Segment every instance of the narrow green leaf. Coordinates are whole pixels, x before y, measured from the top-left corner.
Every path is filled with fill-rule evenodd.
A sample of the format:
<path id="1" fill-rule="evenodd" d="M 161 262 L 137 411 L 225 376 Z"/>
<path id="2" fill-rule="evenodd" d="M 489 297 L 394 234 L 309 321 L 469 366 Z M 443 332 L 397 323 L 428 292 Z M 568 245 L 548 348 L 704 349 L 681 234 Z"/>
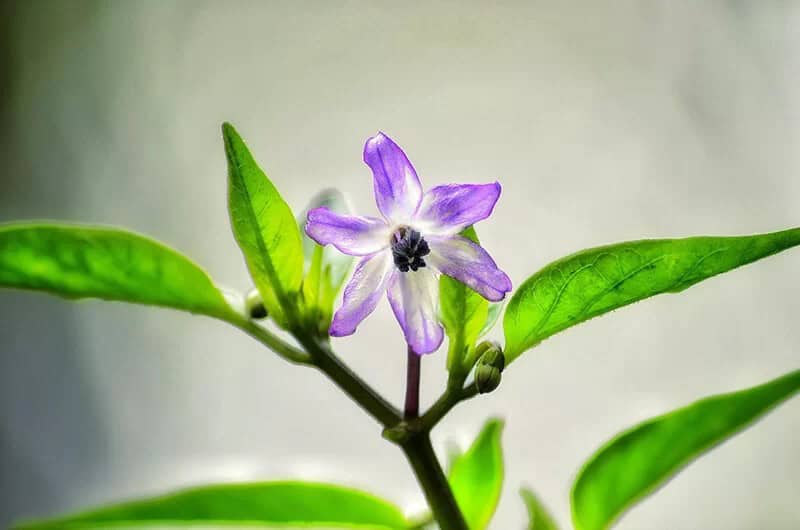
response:
<path id="1" fill-rule="evenodd" d="M 184 256 L 162 244 L 138 234 L 118 229 L 60 224 L 0 224 L 0 287 L 5 287 L 43 291 L 69 298 L 96 298 L 169 307 L 226 319 L 232 318 L 234 313 L 206 273 Z"/>
<path id="2" fill-rule="evenodd" d="M 312 317 L 318 317 L 321 312 L 319 306 L 320 300 L 323 296 L 323 289 L 326 282 L 323 269 L 323 254 L 324 250 L 321 246 L 311 247 L 311 258 L 308 266 L 308 270 L 302 281 L 303 306 L 305 310 L 313 314 Z"/>
<path id="3" fill-rule="evenodd" d="M 229 209 L 232 227 L 236 239 L 243 252 L 249 271 L 271 317 L 284 327 L 288 324 L 287 313 L 291 311 L 297 294 L 300 288 L 303 272 L 303 254 L 300 234 L 293 214 L 272 183 L 257 164 L 243 141 L 232 125 L 225 123 L 222 128 L 229 173 Z"/>
<path id="4" fill-rule="evenodd" d="M 762 385 L 736 392 L 709 397 L 667 414 L 644 422 L 614 438 L 590 458 L 582 468 L 572 490 L 572 504 L 573 520 L 577 530 L 600 530 L 608 528 L 624 511 L 659 487 L 694 459 L 742 430 L 757 419 L 800 390 L 800 369 Z"/>
<path id="5" fill-rule="evenodd" d="M 528 530 L 558 530 L 558 526 L 548 511 L 531 489 L 521 488 L 520 493 L 527 507 L 529 516 L 529 523 Z"/>
<path id="6" fill-rule="evenodd" d="M 338 251 L 332 246 L 322 247 L 305 234 L 304 229 L 309 211 L 318 207 L 326 207 L 332 211 L 342 214 L 349 214 L 350 210 L 343 195 L 337 189 L 326 189 L 315 196 L 297 220 L 299 229 L 302 234 L 303 253 L 305 258 L 304 267 L 305 274 L 302 285 L 304 311 L 307 319 L 319 326 L 319 333 L 326 336 L 333 314 L 333 303 L 346 278 L 353 262 L 353 258 Z"/>
<path id="7" fill-rule="evenodd" d="M 487 320 L 478 334 L 478 338 L 480 338 L 487 334 L 496 324 L 502 312 L 504 301 L 494 302 L 488 304 Z"/>
<path id="8" fill-rule="evenodd" d="M 442 275 L 440 282 L 440 295 L 441 319 L 448 337 L 448 352 L 447 367 L 450 372 L 462 375 L 470 370 L 474 361 L 470 356 L 471 351 L 488 318 L 489 302 L 479 294 L 458 280 Z M 473 227 L 469 227 L 461 234 L 478 244 L 478 237 Z"/>
<path id="9" fill-rule="evenodd" d="M 184 528 L 199 527 L 239 527 L 290 526 L 294 528 L 361 528 L 400 529 L 409 527 L 409 523 L 397 506 L 362 491 L 327 484 L 300 482 L 268 482 L 264 483 L 215 485 L 190 489 L 158 497 L 109 506 L 66 517 L 22 523 L 15 527 L 19 530 L 79 530 L 118 527 L 151 528 L 178 527 Z"/>
<path id="10" fill-rule="evenodd" d="M 339 190 L 331 188 L 322 191 L 313 197 L 306 208 L 297 220 L 299 229 L 302 235 L 302 242 L 305 259 L 303 270 L 307 273 L 311 265 L 311 258 L 315 250 L 321 247 L 305 233 L 305 225 L 307 221 L 307 213 L 311 210 L 318 207 L 326 207 L 332 211 L 341 214 L 351 214 L 351 210 L 344 196 Z M 331 246 L 324 247 L 323 259 L 324 267 L 330 267 L 330 279 L 331 285 L 337 292 L 344 282 L 353 262 L 353 258 L 340 252 Z"/>
<path id="11" fill-rule="evenodd" d="M 683 239 L 634 241 L 585 250 L 551 263 L 524 282 L 511 299 L 504 317 L 504 329 L 506 341 L 506 358 L 509 363 L 523 352 L 546 338 L 567 328 L 607 312 L 657 294 L 681 291 L 705 279 L 771 255 L 800 244 L 800 228 L 778 232 L 744 237 L 696 237 Z"/>
<path id="12" fill-rule="evenodd" d="M 487 422 L 469 449 L 453 461 L 448 477 L 454 495 L 471 530 L 481 530 L 487 527 L 496 509 L 501 494 L 504 472 L 501 439 L 503 420 L 493 419 Z"/>

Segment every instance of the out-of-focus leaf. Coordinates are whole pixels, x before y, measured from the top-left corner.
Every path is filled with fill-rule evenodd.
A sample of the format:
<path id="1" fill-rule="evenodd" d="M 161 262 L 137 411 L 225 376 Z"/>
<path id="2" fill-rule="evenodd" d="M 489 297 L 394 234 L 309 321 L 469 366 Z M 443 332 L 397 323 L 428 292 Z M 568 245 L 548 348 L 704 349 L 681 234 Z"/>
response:
<path id="1" fill-rule="evenodd" d="M 303 249 L 305 260 L 304 268 L 305 274 L 302 286 L 303 300 L 308 319 L 318 325 L 320 334 L 326 335 L 333 313 L 333 303 L 347 276 L 352 264 L 353 258 L 340 252 L 331 246 L 322 247 L 305 234 L 305 227 L 308 211 L 318 207 L 325 207 L 339 214 L 349 214 L 350 210 L 346 200 L 339 190 L 329 189 L 317 194 L 297 220 L 302 236 Z"/>
<path id="2" fill-rule="evenodd" d="M 504 305 L 504 300 L 499 302 L 495 302 L 489 303 L 486 321 L 479 333 L 477 338 L 480 338 L 487 334 L 496 324 L 502 312 Z"/>
<path id="3" fill-rule="evenodd" d="M 448 479 L 458 504 L 461 509 L 470 530 L 481 530 L 487 527 L 496 509 L 501 494 L 504 472 L 501 439 L 503 420 L 491 419 L 485 425 L 474 442 L 466 452 L 456 457 L 448 474 Z"/>
<path id="4" fill-rule="evenodd" d="M 318 207 L 326 207 L 333 212 L 346 215 L 351 214 L 351 210 L 345 197 L 339 190 L 331 188 L 322 191 L 315 196 L 297 220 L 299 228 L 302 234 L 302 241 L 305 260 L 304 272 L 308 271 L 312 263 L 313 252 L 320 246 L 305 233 L 308 211 Z M 330 268 L 330 278 L 332 286 L 338 291 L 346 278 L 352 264 L 353 258 L 338 251 L 331 246 L 324 247 L 323 260 L 324 265 Z"/>
<path id="5" fill-rule="evenodd" d="M 96 298 L 169 307 L 229 320 L 237 317 L 204 271 L 180 253 L 162 244 L 138 234 L 118 229 L 60 224 L 17 223 L 0 226 L 0 287 L 39 290 L 69 298 Z"/>
<path id="6" fill-rule="evenodd" d="M 464 450 L 454 439 L 450 439 L 445 442 L 444 453 L 444 468 L 448 474 L 452 469 L 456 461 L 463 455 Z"/>
<path id="7" fill-rule="evenodd" d="M 519 491 L 528 510 L 529 518 L 528 530 L 558 530 L 558 525 L 538 498 L 531 489 L 523 488 Z"/>
<path id="8" fill-rule="evenodd" d="M 703 280 L 800 244 L 800 228 L 778 232 L 751 236 L 733 237 L 695 237 L 683 239 L 645 240 L 615 244 L 582 251 L 549 264 L 524 282 L 510 300 L 504 319 L 507 361 L 511 362 L 523 352 L 548 337 L 569 327 L 618 308 L 657 294 L 681 291 Z"/>
<path id="9" fill-rule="evenodd" d="M 21 530 L 77 530 L 119 528 L 237 528 L 271 527 L 314 528 L 404 529 L 410 524 L 398 508 L 390 503 L 365 492 L 333 485 L 301 482 L 269 482 L 265 483 L 216 485 L 190 489 L 159 497 L 109 506 L 66 517 L 21 523 L 14 528 Z"/>
<path id="10" fill-rule="evenodd" d="M 256 286 L 261 294 L 268 313 L 280 325 L 287 327 L 287 311 L 292 311 L 301 284 L 303 272 L 303 256 L 301 239 L 294 215 L 275 187 L 257 164 L 243 141 L 232 125 L 225 123 L 222 128 L 226 156 L 228 161 L 229 187 L 229 209 L 232 227 L 236 239 L 243 252 L 248 268 Z"/>
<path id="11" fill-rule="evenodd" d="M 577 530 L 600 530 L 608 528 L 625 510 L 652 492 L 697 457 L 738 432 L 800 390 L 800 369 L 762 385 L 736 392 L 708 397 L 688 406 L 649 420 L 615 437 L 590 458 L 581 470 L 572 490 L 572 504 L 573 520 Z"/>
<path id="12" fill-rule="evenodd" d="M 448 337 L 448 353 L 447 366 L 449 371 L 460 376 L 469 371 L 474 363 L 475 359 L 471 358 L 472 349 L 480 333 L 487 321 L 489 302 L 479 294 L 458 280 L 442 275 L 440 279 L 440 295 L 441 319 Z M 461 234 L 478 244 L 478 237 L 473 227 L 468 227 Z"/>

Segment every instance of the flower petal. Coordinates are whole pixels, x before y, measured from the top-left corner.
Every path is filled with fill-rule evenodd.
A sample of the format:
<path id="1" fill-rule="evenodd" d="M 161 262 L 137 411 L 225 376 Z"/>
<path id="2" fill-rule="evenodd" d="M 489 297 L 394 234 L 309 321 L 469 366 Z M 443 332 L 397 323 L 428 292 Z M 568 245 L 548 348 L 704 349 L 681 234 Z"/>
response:
<path id="1" fill-rule="evenodd" d="M 455 234 L 468 226 L 486 218 L 490 215 L 500 195 L 501 187 L 499 182 L 488 184 L 462 184 L 437 186 L 427 191 L 424 195 L 417 214 L 414 224 L 427 233 L 448 234 Z"/>
<path id="2" fill-rule="evenodd" d="M 311 238 L 321 245 L 331 244 L 344 254 L 362 256 L 373 254 L 387 247 L 390 241 L 390 228 L 383 220 L 367 217 L 343 215 L 334 212 L 325 207 L 319 207 L 308 212 L 305 231 Z"/>
<path id="3" fill-rule="evenodd" d="M 350 281 L 345 288 L 342 305 L 336 312 L 329 330 L 330 335 L 339 337 L 353 334 L 358 326 L 375 308 L 393 275 L 392 256 L 390 251 L 384 251 L 361 259 L 356 268 Z"/>
<path id="4" fill-rule="evenodd" d="M 494 261 L 483 248 L 464 237 L 459 235 L 453 236 L 425 236 L 431 251 L 425 259 L 427 264 L 444 274 L 460 281 L 474 290 L 490 301 L 501 301 L 512 288 L 511 282 L 507 275 L 499 269 Z"/>
<path id="5" fill-rule="evenodd" d="M 373 170 L 375 196 L 378 207 L 385 218 L 396 223 L 408 223 L 420 204 L 422 193 L 421 184 L 414 168 L 400 147 L 396 144 L 386 135 L 380 133 L 366 141 L 364 152 L 364 161 Z"/>
<path id="6" fill-rule="evenodd" d="M 435 273 L 427 268 L 422 268 L 414 272 L 396 273 L 389 284 L 388 293 L 389 300 L 394 313 L 404 332 L 405 338 L 410 347 L 418 354 L 430 353 L 438 349 L 443 339 L 443 330 L 438 321 L 438 279 Z"/>

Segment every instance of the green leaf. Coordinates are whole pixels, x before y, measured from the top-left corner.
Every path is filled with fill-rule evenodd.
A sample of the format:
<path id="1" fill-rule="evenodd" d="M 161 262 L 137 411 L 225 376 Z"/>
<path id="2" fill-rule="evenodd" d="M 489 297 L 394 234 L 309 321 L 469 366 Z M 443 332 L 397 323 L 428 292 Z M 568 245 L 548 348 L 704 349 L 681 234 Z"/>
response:
<path id="1" fill-rule="evenodd" d="M 306 208 L 297 220 L 299 229 L 302 235 L 302 245 L 305 258 L 304 265 L 304 270 L 307 274 L 312 263 L 311 257 L 317 248 L 324 248 L 324 264 L 331 269 L 331 284 L 337 290 L 342 286 L 352 265 L 353 258 L 338 251 L 332 246 L 322 247 L 318 244 L 305 233 L 305 225 L 307 221 L 307 215 L 310 210 L 320 207 L 326 207 L 336 213 L 347 215 L 352 213 L 345 197 L 339 190 L 331 188 L 322 191 L 313 197 Z"/>
<path id="2" fill-rule="evenodd" d="M 489 302 L 479 294 L 458 280 L 442 275 L 440 281 L 440 293 L 441 319 L 448 337 L 448 353 L 447 366 L 449 371 L 459 376 L 466 374 L 471 368 L 475 360 L 470 353 L 481 331 L 487 323 Z M 473 227 L 468 227 L 461 234 L 474 242 L 478 243 L 478 237 Z"/>
<path id="3" fill-rule="evenodd" d="M 346 278 L 353 262 L 353 258 L 340 252 L 331 246 L 322 247 L 304 233 L 308 211 L 318 207 L 326 207 L 332 211 L 342 214 L 349 214 L 350 210 L 344 197 L 338 190 L 328 189 L 317 194 L 297 220 L 299 229 L 302 234 L 302 242 L 304 257 L 304 276 L 302 288 L 304 311 L 308 320 L 319 328 L 318 332 L 325 337 L 333 315 L 333 303 Z"/>
<path id="4" fill-rule="evenodd" d="M 138 234 L 118 229 L 74 225 L 13 223 L 0 226 L 0 286 L 4 287 L 44 291 L 68 298 L 96 298 L 169 307 L 229 320 L 237 317 L 206 273 L 184 256 L 169 247 Z"/>
<path id="5" fill-rule="evenodd" d="M 625 510 L 652 492 L 701 454 L 739 432 L 763 415 L 800 390 L 800 369 L 762 385 L 736 392 L 709 397 L 667 414 L 647 421 L 617 436 L 592 456 L 582 468 L 572 490 L 572 504 L 573 520 L 577 530 L 600 530 L 608 528 Z"/>
<path id="6" fill-rule="evenodd" d="M 548 511 L 531 489 L 521 488 L 520 493 L 527 507 L 529 516 L 529 523 L 528 530 L 558 530 L 558 526 Z"/>
<path id="7" fill-rule="evenodd" d="M 243 252 L 248 268 L 256 286 L 261 294 L 268 313 L 280 326 L 287 327 L 303 275 L 303 256 L 301 238 L 294 216 L 289 207 L 255 161 L 245 144 L 232 125 L 224 123 L 222 129 L 229 171 L 229 211 L 234 235 Z"/>
<path id="8" fill-rule="evenodd" d="M 190 489 L 158 497 L 114 505 L 66 517 L 23 523 L 15 527 L 19 530 L 67 530 L 100 529 L 112 527 L 158 528 L 171 527 L 240 527 L 289 526 L 295 528 L 340 528 L 399 529 L 408 527 L 409 523 L 400 510 L 391 503 L 361 491 L 327 484 L 300 482 L 269 482 L 265 483 L 215 485 Z"/>
<path id="9" fill-rule="evenodd" d="M 458 504 L 461 509 L 470 530 L 481 530 L 486 528 L 494 513 L 500 498 L 504 474 L 501 440 L 503 421 L 498 419 L 491 419 L 485 425 L 469 449 L 464 453 L 456 457 L 448 474 L 448 479 Z"/>
<path id="10" fill-rule="evenodd" d="M 489 303 L 488 308 L 487 319 L 485 323 L 478 334 L 478 338 L 480 338 L 487 334 L 496 324 L 502 312 L 504 301 Z"/>
<path id="11" fill-rule="evenodd" d="M 681 291 L 703 280 L 800 244 L 800 227 L 790 230 L 760 235 L 737 237 L 696 237 L 683 239 L 634 241 L 585 250 L 551 263 L 524 282 L 510 301 L 504 319 L 507 361 L 511 362 L 523 352 L 546 338 L 567 328 L 607 312 L 657 294 Z"/>

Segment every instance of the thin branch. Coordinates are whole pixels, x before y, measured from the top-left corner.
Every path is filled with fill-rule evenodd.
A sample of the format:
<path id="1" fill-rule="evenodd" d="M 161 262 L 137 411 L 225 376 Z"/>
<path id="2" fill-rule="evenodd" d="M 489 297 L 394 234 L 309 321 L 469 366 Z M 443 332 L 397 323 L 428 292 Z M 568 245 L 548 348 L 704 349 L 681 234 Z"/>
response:
<path id="1" fill-rule="evenodd" d="M 478 395 L 477 386 L 473 383 L 466 387 L 453 389 L 449 387 L 440 397 L 425 413 L 419 420 L 421 430 L 428 432 L 433 429 L 444 416 L 458 404 Z"/>
<path id="2" fill-rule="evenodd" d="M 291 333 L 304 348 L 305 352 L 287 343 L 262 326 L 243 316 L 240 318 L 231 318 L 229 322 L 244 331 L 288 361 L 296 364 L 314 366 L 323 372 L 353 400 L 386 428 L 394 427 L 403 419 L 397 409 L 344 364 L 333 352 L 328 345 L 298 331 Z"/>
<path id="3" fill-rule="evenodd" d="M 402 418 L 399 411 L 381 395 L 340 360 L 330 348 L 328 344 L 320 342 L 316 338 L 305 335 L 300 332 L 293 332 L 295 337 L 303 346 L 311 357 L 311 363 L 323 372 L 354 401 L 386 428 L 394 427 L 401 422 Z"/>
<path id="4" fill-rule="evenodd" d="M 242 316 L 241 319 L 230 319 L 229 322 L 245 332 L 291 363 L 303 365 L 307 365 L 312 364 L 312 358 L 308 354 L 284 341 L 264 327 L 253 321 Z"/>

